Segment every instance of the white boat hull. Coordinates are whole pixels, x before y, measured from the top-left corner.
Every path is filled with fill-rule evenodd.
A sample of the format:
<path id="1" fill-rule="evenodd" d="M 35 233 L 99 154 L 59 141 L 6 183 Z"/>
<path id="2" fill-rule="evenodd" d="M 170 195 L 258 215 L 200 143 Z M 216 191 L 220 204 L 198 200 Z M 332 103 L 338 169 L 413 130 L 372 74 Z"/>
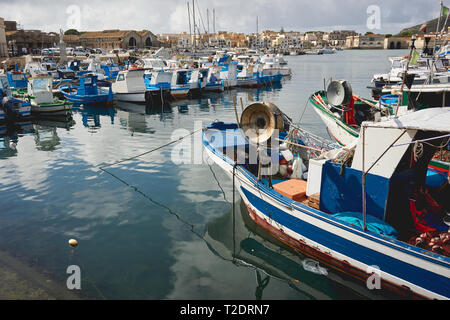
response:
<path id="1" fill-rule="evenodd" d="M 116 91 L 115 96 L 115 98 L 119 101 L 134 102 L 138 102 L 143 103 L 146 101 L 145 96 L 145 92 L 129 93 L 117 93 Z"/>

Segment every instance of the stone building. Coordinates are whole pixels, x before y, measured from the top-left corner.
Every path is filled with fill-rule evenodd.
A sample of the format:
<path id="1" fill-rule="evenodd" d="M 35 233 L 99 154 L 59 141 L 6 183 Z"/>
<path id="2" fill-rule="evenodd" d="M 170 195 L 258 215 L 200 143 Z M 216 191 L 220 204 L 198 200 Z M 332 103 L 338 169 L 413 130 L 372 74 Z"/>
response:
<path id="1" fill-rule="evenodd" d="M 79 37 L 81 46 L 88 48 L 101 48 L 106 50 L 119 49 L 149 49 L 153 47 L 160 47 L 160 43 L 156 36 L 151 32 L 147 30 L 140 31 L 126 30 L 103 30 L 105 31 L 85 32 Z"/>
<path id="2" fill-rule="evenodd" d="M 384 39 L 384 49 L 405 49 L 409 48 L 411 40 L 411 37 L 390 37 Z"/>
<path id="3" fill-rule="evenodd" d="M 7 43 L 5 30 L 4 19 L 2 18 L 0 18 L 0 57 L 8 57 L 8 48 Z"/>
<path id="4" fill-rule="evenodd" d="M 383 49 L 384 47 L 384 41 L 385 37 L 386 36 L 382 35 L 368 34 L 370 35 L 364 35 L 348 36 L 346 39 L 346 47 L 349 49 Z"/>
<path id="5" fill-rule="evenodd" d="M 59 41 L 59 34 L 52 32 L 47 33 L 39 30 L 28 30 L 18 29 L 16 21 L 4 21 L 6 38 L 8 49 L 20 54 L 24 53 L 28 53 L 34 49 L 39 49 L 53 47 L 57 45 Z"/>

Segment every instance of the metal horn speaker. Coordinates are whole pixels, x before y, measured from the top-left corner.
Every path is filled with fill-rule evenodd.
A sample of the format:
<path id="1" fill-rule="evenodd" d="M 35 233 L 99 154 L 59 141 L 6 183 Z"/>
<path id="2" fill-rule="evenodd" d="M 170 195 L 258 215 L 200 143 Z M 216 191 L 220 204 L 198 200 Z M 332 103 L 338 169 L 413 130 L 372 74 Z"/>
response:
<path id="1" fill-rule="evenodd" d="M 270 139 L 274 133 L 275 130 L 283 131 L 284 125 L 283 113 L 273 104 L 269 102 L 265 102 L 261 103 L 257 102 L 249 105 L 246 107 L 241 116 L 240 124 L 243 131 L 246 136 L 251 142 L 258 143 L 263 143 Z"/>
<path id="2" fill-rule="evenodd" d="M 339 106 L 344 105 L 350 103 L 353 95 L 352 93 L 352 89 L 350 85 L 347 81 L 343 80 L 337 80 L 331 82 L 328 86 L 326 94 L 327 94 L 327 98 L 329 103 L 334 106 Z"/>

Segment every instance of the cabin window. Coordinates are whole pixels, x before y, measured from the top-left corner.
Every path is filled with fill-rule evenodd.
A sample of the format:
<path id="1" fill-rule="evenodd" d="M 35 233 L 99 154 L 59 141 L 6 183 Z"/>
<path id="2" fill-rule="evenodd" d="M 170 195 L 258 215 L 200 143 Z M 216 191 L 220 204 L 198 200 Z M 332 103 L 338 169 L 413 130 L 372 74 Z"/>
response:
<path id="1" fill-rule="evenodd" d="M 47 79 L 37 79 L 33 81 L 33 90 L 34 92 L 43 91 L 48 91 Z"/>
<path id="2" fill-rule="evenodd" d="M 124 79 L 124 74 L 119 74 L 117 80 L 118 81 L 123 81 Z"/>
<path id="3" fill-rule="evenodd" d="M 22 74 L 12 74 L 11 77 L 13 81 L 16 81 L 25 80 L 25 76 Z"/>

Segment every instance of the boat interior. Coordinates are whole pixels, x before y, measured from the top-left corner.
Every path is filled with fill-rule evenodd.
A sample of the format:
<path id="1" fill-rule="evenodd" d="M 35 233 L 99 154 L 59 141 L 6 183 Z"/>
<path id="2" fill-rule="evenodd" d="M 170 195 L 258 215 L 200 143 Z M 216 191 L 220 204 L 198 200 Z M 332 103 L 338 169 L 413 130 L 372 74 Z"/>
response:
<path id="1" fill-rule="evenodd" d="M 347 149 L 331 150 L 317 142 L 311 143 L 311 139 L 298 133 L 297 129 L 280 132 L 277 147 L 263 149 L 242 135 L 237 125 L 221 123 L 216 123 L 212 129 L 205 132 L 207 140 L 225 155 L 236 162 L 240 168 L 249 173 L 263 186 L 289 199 L 333 216 L 362 228 L 362 171 L 355 168 L 355 149 Z M 432 139 L 431 143 L 421 143 L 419 152 L 417 143 L 410 144 L 400 156 L 398 165 L 394 166 L 391 178 L 383 178 L 371 173 L 367 174 L 366 201 L 366 210 L 367 230 L 411 244 L 441 255 L 450 256 L 450 235 L 449 230 L 450 202 L 449 169 L 448 162 L 438 160 L 449 155 L 449 137 L 437 139 L 443 132 L 426 132 L 418 131 L 413 140 Z M 273 167 L 273 161 L 279 161 Z"/>

